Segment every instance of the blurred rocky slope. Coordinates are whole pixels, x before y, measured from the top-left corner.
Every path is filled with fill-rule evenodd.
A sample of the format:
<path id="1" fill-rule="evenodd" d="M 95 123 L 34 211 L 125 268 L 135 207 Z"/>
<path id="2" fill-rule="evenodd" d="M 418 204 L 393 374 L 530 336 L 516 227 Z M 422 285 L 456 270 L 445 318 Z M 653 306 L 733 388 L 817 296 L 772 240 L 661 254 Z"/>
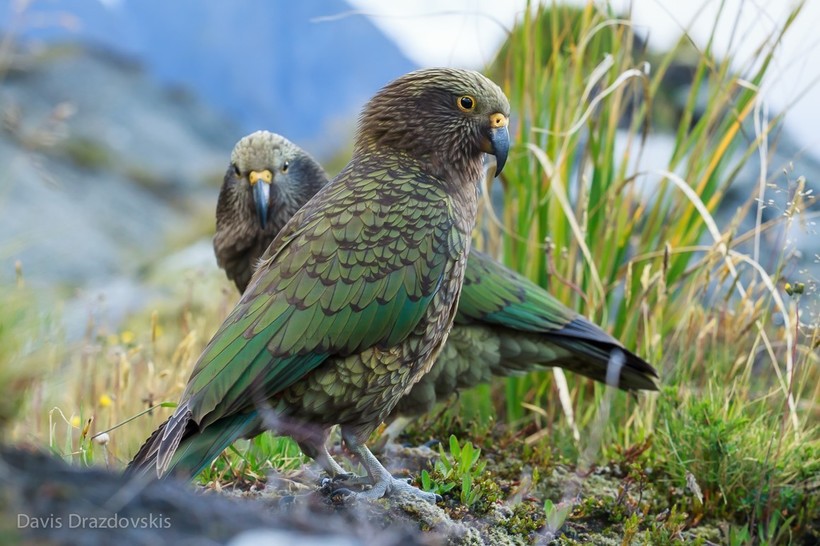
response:
<path id="1" fill-rule="evenodd" d="M 192 0 L 175 1 L 105 2 L 86 0 L 20 2 L 0 0 L 0 163 L 0 282 L 13 278 L 18 261 L 27 282 L 37 287 L 51 309 L 53 296 L 70 301 L 62 313 L 71 338 L 83 332 L 89 317 L 114 327 L 127 313 L 144 308 L 149 299 L 163 295 L 144 278 L 151 272 L 169 277 L 198 265 L 217 273 L 208 238 L 212 231 L 215 196 L 231 149 L 240 136 L 263 127 L 284 133 L 321 157 L 338 152 L 338 142 L 350 135 L 357 110 L 374 91 L 395 76 L 413 69 L 412 63 L 363 15 L 323 21 L 320 17 L 348 12 L 351 6 L 340 0 L 317 3 L 265 2 L 198 3 Z"/>
<path id="2" fill-rule="evenodd" d="M 6 73 L 0 95 L 4 125 L 0 146 L 4 192 L 1 199 L 0 230 L 18 240 L 11 253 L 33 277 L 53 282 L 81 283 L 98 281 L 125 272 L 138 260 L 153 256 L 165 246 L 168 235 L 186 229 L 186 215 L 197 198 L 214 197 L 215 190 L 203 183 L 207 178 L 216 181 L 224 168 L 226 153 L 239 135 L 239 130 L 189 97 L 158 88 L 138 69 L 109 54 L 77 47 L 52 48 L 19 56 L 19 65 Z"/>
<path id="3" fill-rule="evenodd" d="M 133 63 L 109 53 L 77 46 L 16 50 L 9 55 L 0 90 L 0 113 L 3 123 L 0 135 L 0 251 L 0 280 L 7 281 L 15 274 L 15 262 L 20 264 L 25 281 L 39 288 L 47 299 L 54 295 L 53 289 L 91 288 L 90 299 L 102 292 L 108 293 L 117 317 L 143 302 L 145 294 L 134 287 L 140 268 L 166 254 L 169 249 L 210 230 L 210 216 L 227 154 L 242 131 L 186 93 L 160 87 Z"/>
<path id="4" fill-rule="evenodd" d="M 40 0 L 27 2 L 0 0 L 0 26 L 24 41 L 91 44 L 138 59 L 150 77 L 161 84 L 195 89 L 199 98 L 235 123 L 244 134 L 264 127 L 282 133 L 319 156 L 338 152 L 338 138 L 350 135 L 350 124 L 364 102 L 386 82 L 416 67 L 364 14 L 351 14 L 352 8 L 345 0 L 323 0 L 319 2 L 236 0 L 229 2 L 201 2 L 197 0 L 136 0 Z"/>

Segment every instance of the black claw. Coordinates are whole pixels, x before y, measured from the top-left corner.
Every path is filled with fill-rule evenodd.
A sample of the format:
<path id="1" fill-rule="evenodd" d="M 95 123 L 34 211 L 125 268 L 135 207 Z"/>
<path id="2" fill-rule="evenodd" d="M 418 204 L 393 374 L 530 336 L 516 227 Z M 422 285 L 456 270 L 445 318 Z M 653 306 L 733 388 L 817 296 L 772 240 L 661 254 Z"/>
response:
<path id="1" fill-rule="evenodd" d="M 353 479 L 357 477 L 357 475 L 353 473 L 346 473 L 342 474 L 338 474 L 330 479 L 335 483 L 341 482 L 345 482 Z"/>
<path id="2" fill-rule="evenodd" d="M 423 447 L 432 448 L 440 444 L 440 440 L 436 439 L 432 439 L 422 444 Z"/>
<path id="3" fill-rule="evenodd" d="M 440 494 L 436 494 L 435 496 L 435 500 L 436 504 L 441 503 L 443 503 L 444 499 L 443 498 Z"/>
<path id="4" fill-rule="evenodd" d="M 347 503 L 356 497 L 354 492 L 346 488 L 342 488 L 335 489 L 330 495 L 330 501 L 335 505 L 343 505 Z"/>

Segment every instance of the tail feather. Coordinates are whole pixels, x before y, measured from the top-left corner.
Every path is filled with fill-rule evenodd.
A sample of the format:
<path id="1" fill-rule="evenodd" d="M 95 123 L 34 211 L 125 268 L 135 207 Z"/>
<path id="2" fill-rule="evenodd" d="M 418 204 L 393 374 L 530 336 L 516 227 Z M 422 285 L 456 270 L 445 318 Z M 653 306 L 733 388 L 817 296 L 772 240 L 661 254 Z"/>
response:
<path id="1" fill-rule="evenodd" d="M 221 419 L 207 427 L 202 431 L 186 438 L 180 443 L 170 463 L 169 470 L 175 475 L 190 479 L 196 476 L 236 440 L 245 437 L 252 437 L 262 432 L 263 428 L 256 412 L 238 414 Z"/>
<path id="2" fill-rule="evenodd" d="M 147 473 L 156 468 L 156 464 L 158 448 L 163 433 L 168 421 L 167 419 L 154 431 L 142 445 L 131 461 L 130 461 L 125 470 L 125 476 L 133 476 Z"/>
<path id="3" fill-rule="evenodd" d="M 146 441 L 126 468 L 125 475 L 131 476 L 155 473 L 160 478 L 169 474 L 185 479 L 192 479 L 197 475 L 238 438 L 254 436 L 263 429 L 255 411 L 220 419 L 200 431 L 184 412 L 180 418 L 174 419 L 176 414 L 157 428 Z"/>
<path id="4" fill-rule="evenodd" d="M 624 356 L 616 386 L 624 390 L 657 390 L 658 374 L 649 363 L 623 347 L 619 342 L 583 317 L 576 317 L 560 329 L 539 334 L 510 329 L 496 330 L 499 341 L 500 358 L 492 368 L 493 375 L 504 376 L 527 373 L 552 367 L 560 367 L 606 384 L 614 351 L 619 351 Z"/>
<path id="5" fill-rule="evenodd" d="M 170 467 L 172 459 L 180 444 L 184 437 L 189 435 L 194 431 L 189 431 L 192 424 L 192 413 L 187 404 L 183 402 L 176 410 L 163 427 L 163 433 L 157 447 L 156 464 L 157 477 L 161 477 L 166 474 Z"/>
<path id="6" fill-rule="evenodd" d="M 610 383 L 611 376 L 609 366 L 615 364 L 614 353 L 619 352 L 623 355 L 623 362 L 614 386 L 624 390 L 643 390 L 658 391 L 658 380 L 657 373 L 640 357 L 618 345 L 607 345 L 591 343 L 576 343 L 572 350 L 577 356 L 556 362 L 555 365 L 603 383 Z"/>
<path id="7" fill-rule="evenodd" d="M 559 363 L 558 365 L 601 382 L 607 382 L 608 373 L 614 351 L 620 351 L 624 358 L 616 387 L 626 390 L 658 390 L 658 373 L 649 363 L 625 348 L 617 340 L 583 317 L 577 317 L 551 336 L 554 343 L 577 355 L 574 363 L 565 365 Z"/>

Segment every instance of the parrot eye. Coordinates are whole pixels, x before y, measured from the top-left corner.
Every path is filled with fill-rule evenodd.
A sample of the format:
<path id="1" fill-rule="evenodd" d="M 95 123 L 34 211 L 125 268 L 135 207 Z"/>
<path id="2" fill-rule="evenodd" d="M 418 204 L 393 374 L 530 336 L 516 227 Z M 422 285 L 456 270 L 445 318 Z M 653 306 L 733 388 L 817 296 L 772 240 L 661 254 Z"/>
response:
<path id="1" fill-rule="evenodd" d="M 469 112 L 475 109 L 476 103 L 475 99 L 471 96 L 467 95 L 464 95 L 457 98 L 457 105 L 460 110 L 464 112 Z"/>
<path id="2" fill-rule="evenodd" d="M 286 161 L 282 164 L 281 171 L 283 173 L 287 172 L 287 171 L 289 167 L 289 163 L 290 162 Z"/>
<path id="3" fill-rule="evenodd" d="M 233 170 L 236 176 L 241 176 L 240 170 L 236 164 L 232 164 Z"/>

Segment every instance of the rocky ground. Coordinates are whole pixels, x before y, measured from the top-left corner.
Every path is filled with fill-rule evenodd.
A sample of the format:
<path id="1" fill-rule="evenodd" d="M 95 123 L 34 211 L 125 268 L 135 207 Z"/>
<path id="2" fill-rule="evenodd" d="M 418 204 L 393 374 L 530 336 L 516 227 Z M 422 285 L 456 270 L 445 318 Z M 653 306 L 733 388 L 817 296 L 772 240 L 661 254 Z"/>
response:
<path id="1" fill-rule="evenodd" d="M 720 527 L 701 522 L 689 530 L 686 516 L 664 508 L 656 493 L 617 467 L 600 468 L 583 475 L 562 465 L 546 464 L 540 474 L 515 456 L 491 462 L 483 482 L 483 499 L 468 509 L 449 493 L 436 506 L 406 496 L 375 501 L 361 500 L 335 489 L 308 467 L 292 473 L 270 476 L 267 483 L 238 482 L 204 489 L 176 482 L 125 481 L 120 475 L 99 469 L 79 469 L 36 450 L 5 448 L 0 451 L 0 538 L 4 544 L 24 543 L 80 545 L 129 544 L 219 544 L 246 545 L 262 543 L 343 545 L 456 544 L 472 545 L 541 544 L 722 544 Z M 384 459 L 396 475 L 430 466 L 437 453 L 428 447 L 391 449 Z M 639 525 L 629 514 L 652 514 Z M 556 499 L 546 512 L 540 498 Z"/>
<path id="2" fill-rule="evenodd" d="M 259 544 L 263 539 L 272 543 L 323 544 L 330 546 L 361 544 L 424 544 L 431 543 L 409 525 L 380 525 L 369 521 L 365 511 L 335 508 L 329 499 L 297 503 L 260 495 L 254 500 L 194 490 L 187 484 L 169 481 L 161 482 L 125 481 L 120 475 L 105 471 L 71 467 L 41 452 L 6 447 L 0 454 L 1 507 L 0 534 L 2 544 L 25 543 L 79 545 L 136 544 Z"/>

